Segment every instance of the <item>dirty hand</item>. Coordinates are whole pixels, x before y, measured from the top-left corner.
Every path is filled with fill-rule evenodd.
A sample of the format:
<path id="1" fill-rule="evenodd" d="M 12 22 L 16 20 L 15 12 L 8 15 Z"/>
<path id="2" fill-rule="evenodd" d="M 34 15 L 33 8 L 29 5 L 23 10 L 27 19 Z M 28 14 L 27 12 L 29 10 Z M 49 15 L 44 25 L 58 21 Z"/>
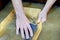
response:
<path id="1" fill-rule="evenodd" d="M 42 10 L 39 14 L 38 18 L 38 22 L 42 21 L 43 24 L 46 20 L 47 18 L 47 12 L 43 11 Z"/>
<path id="2" fill-rule="evenodd" d="M 17 15 L 16 16 L 16 33 L 18 36 L 19 32 L 19 28 L 20 30 L 20 31 L 22 38 L 26 39 L 24 38 L 29 39 L 29 33 L 31 37 L 33 36 L 33 32 L 31 28 L 29 23 L 30 23 L 26 16 L 24 15 L 19 15 L 21 16 Z M 28 31 L 29 31 L 29 32 L 28 33 Z"/>

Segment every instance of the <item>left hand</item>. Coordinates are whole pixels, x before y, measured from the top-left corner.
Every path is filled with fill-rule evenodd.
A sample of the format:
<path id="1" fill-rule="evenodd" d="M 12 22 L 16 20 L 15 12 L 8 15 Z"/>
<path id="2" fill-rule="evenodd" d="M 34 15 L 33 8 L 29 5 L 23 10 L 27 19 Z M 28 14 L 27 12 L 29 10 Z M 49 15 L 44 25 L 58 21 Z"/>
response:
<path id="1" fill-rule="evenodd" d="M 39 14 L 38 18 L 38 22 L 42 21 L 43 24 L 46 20 L 47 18 L 47 13 L 45 11 L 41 11 Z"/>

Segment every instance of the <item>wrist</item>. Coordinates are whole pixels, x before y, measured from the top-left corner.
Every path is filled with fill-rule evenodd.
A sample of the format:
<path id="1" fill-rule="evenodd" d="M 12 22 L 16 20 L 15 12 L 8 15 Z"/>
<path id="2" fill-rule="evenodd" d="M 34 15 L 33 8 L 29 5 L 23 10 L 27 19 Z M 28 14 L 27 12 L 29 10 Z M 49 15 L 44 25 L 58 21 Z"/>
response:
<path id="1" fill-rule="evenodd" d="M 44 10 L 43 10 L 40 12 L 46 15 L 48 12 Z"/>
<path id="2" fill-rule="evenodd" d="M 25 17 L 25 14 L 21 12 L 16 12 L 16 16 L 17 18 L 21 18 Z"/>

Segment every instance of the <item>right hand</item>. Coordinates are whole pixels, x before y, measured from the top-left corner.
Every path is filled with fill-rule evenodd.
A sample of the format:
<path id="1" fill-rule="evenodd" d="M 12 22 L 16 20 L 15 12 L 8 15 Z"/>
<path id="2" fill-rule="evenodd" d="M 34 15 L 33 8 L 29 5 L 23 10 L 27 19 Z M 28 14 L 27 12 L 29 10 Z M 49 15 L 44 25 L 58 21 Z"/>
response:
<path id="1" fill-rule="evenodd" d="M 19 28 L 21 33 L 22 38 L 26 39 L 24 38 L 29 39 L 29 33 L 30 33 L 31 38 L 33 35 L 33 33 L 32 28 L 31 28 L 29 23 L 30 23 L 26 16 L 24 15 L 16 15 L 16 34 L 19 34 Z M 25 35 L 24 33 L 25 31 Z M 28 31 L 29 31 L 29 32 L 28 32 Z"/>

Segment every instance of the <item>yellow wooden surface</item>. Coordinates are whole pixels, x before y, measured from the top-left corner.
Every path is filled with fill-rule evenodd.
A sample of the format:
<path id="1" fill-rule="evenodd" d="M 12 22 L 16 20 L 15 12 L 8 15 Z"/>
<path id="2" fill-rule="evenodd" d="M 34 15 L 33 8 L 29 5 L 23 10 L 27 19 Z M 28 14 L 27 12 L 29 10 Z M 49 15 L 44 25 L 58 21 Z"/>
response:
<path id="1" fill-rule="evenodd" d="M 42 30 L 42 22 L 39 22 L 38 27 L 37 25 L 37 30 L 34 35 L 32 39 L 33 40 L 37 40 Z"/>
<path id="2" fill-rule="evenodd" d="M 13 20 L 14 15 L 13 11 L 14 12 L 13 10 L 4 20 L 0 23 L 0 38 L 4 33 L 8 24 L 11 23 L 12 19 Z"/>
<path id="3" fill-rule="evenodd" d="M 9 14 L 0 24 L 0 38 L 4 33 L 8 24 L 11 23 L 12 19 L 13 20 L 15 14 L 13 9 Z M 37 20 L 38 15 L 41 10 L 41 9 L 34 8 L 30 8 L 24 7 L 25 12 L 27 16 L 27 17 L 32 18 L 36 18 Z M 42 22 L 40 22 L 37 27 L 37 30 L 34 35 L 32 39 L 33 40 L 37 40 L 37 39 L 39 35 L 42 30 Z"/>

